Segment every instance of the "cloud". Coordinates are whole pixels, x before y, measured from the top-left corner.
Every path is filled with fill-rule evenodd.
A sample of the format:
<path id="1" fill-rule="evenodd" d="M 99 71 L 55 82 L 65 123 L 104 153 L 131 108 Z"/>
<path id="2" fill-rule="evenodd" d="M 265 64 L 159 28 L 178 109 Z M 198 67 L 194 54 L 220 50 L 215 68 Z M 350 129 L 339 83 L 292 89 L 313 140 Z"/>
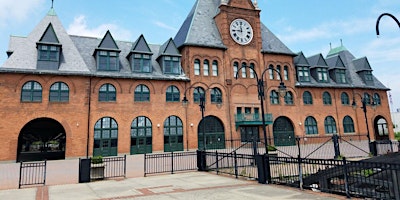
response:
<path id="1" fill-rule="evenodd" d="M 87 24 L 86 18 L 83 14 L 79 16 L 75 17 L 73 22 L 68 26 L 67 32 L 72 35 L 76 35 L 94 37 L 102 38 L 108 30 L 110 31 L 114 38 L 114 39 L 119 40 L 131 40 L 132 35 L 130 31 L 120 27 L 118 25 L 109 23 L 99 25 L 99 26 L 93 28 L 89 28 Z"/>
<path id="2" fill-rule="evenodd" d="M 169 26 L 168 25 L 164 23 L 159 21 L 156 21 L 153 23 L 157 26 L 161 28 L 167 29 L 173 31 L 177 31 L 177 29 L 173 27 Z"/>
<path id="3" fill-rule="evenodd" d="M 23 21 L 28 18 L 32 12 L 34 12 L 40 8 L 41 6 L 45 1 L 46 0 L 18 0 L 18 2 L 9 0 L 0 0 L 0 27 L 7 26 L 11 24 L 16 22 L 18 23 Z"/>

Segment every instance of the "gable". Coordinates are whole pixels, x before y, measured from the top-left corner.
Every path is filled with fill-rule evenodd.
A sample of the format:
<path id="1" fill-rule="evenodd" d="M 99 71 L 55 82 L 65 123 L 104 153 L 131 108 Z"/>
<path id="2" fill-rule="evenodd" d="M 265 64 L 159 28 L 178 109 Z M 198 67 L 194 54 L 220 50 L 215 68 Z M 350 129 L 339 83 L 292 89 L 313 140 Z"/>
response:
<path id="1" fill-rule="evenodd" d="M 59 41 L 57 37 L 53 27 L 51 23 L 49 23 L 48 28 L 47 26 L 46 30 L 39 41 L 41 42 L 48 43 L 52 43 L 59 44 Z"/>
<path id="2" fill-rule="evenodd" d="M 100 43 L 98 47 L 98 48 L 105 49 L 119 49 L 112 36 L 110 32 L 111 31 L 107 31 L 107 32 Z"/>
<path id="3" fill-rule="evenodd" d="M 134 52 L 149 53 L 151 53 L 151 51 L 143 35 L 141 35 L 132 46 L 132 50 L 130 51 Z"/>

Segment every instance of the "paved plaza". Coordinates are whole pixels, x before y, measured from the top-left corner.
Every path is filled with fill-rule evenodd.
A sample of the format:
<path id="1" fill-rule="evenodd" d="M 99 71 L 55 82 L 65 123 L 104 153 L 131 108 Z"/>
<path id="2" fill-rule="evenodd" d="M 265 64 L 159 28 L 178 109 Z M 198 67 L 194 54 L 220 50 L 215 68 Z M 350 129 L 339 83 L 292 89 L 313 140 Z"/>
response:
<path id="1" fill-rule="evenodd" d="M 156 175 L 145 177 L 99 181 L 87 183 L 43 186 L 19 189 L 0 190 L 0 199 L 27 200 L 65 200 L 69 199 L 80 200 L 111 200 L 118 199 L 122 200 L 137 199 L 167 199 L 165 200 L 179 199 L 183 200 L 210 199 L 216 200 L 221 199 L 239 200 L 250 199 L 277 200 L 282 199 L 302 199 L 306 200 L 319 199 L 347 199 L 343 196 L 339 196 L 323 193 L 281 186 L 261 184 L 253 180 L 235 179 L 235 177 L 218 175 L 212 173 L 200 172 L 183 173 L 162 175 Z"/>

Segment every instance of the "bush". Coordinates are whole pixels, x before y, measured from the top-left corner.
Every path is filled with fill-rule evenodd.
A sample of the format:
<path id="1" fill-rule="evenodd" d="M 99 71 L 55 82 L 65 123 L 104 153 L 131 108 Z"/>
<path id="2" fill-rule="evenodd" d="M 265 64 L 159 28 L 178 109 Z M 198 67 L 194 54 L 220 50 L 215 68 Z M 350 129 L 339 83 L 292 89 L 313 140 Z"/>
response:
<path id="1" fill-rule="evenodd" d="M 91 158 L 91 163 L 94 164 L 98 164 L 103 163 L 103 157 L 101 156 L 95 156 Z"/>
<path id="2" fill-rule="evenodd" d="M 268 151 L 276 151 L 277 150 L 275 146 L 269 145 L 268 145 L 267 149 L 268 147 Z"/>
<path id="3" fill-rule="evenodd" d="M 396 132 L 395 135 L 395 139 L 399 141 L 400 141 L 400 132 Z"/>

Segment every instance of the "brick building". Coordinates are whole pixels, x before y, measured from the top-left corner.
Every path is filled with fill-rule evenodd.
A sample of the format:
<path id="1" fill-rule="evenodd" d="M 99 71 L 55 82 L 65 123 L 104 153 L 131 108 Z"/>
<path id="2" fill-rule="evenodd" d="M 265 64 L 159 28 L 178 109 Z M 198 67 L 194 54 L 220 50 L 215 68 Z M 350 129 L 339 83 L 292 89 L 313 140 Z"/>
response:
<path id="1" fill-rule="evenodd" d="M 256 81 L 263 74 L 265 98 L 264 105 L 266 116 L 267 136 L 274 145 L 293 145 L 295 136 L 355 135 L 368 133 L 363 110 L 359 108 L 364 100 L 369 126 L 370 140 L 393 139 L 393 130 L 386 127 L 392 125 L 386 93 L 389 89 L 373 76 L 367 57 L 356 58 L 342 46 L 332 49 L 325 58 L 320 54 L 311 56 L 293 52 L 287 47 L 260 21 L 260 11 L 255 0 L 197 0 L 175 37 L 160 45 L 148 44 L 143 34 L 135 41 L 128 42 L 116 40 L 108 30 L 102 39 L 68 34 L 52 8 L 27 37 L 11 37 L 7 53 L 9 57 L 0 68 L 0 160 L 4 161 L 71 158 L 96 155 L 111 156 L 121 154 L 134 154 L 164 151 L 179 151 L 204 148 L 226 148 L 226 140 L 240 139 L 243 143 L 254 136 L 262 138 L 261 108 Z M 286 92 L 279 96 L 278 87 L 282 81 L 286 87 Z M 199 109 L 199 104 L 204 96 L 204 119 Z M 185 96 L 188 101 L 186 107 L 181 103 Z"/>

